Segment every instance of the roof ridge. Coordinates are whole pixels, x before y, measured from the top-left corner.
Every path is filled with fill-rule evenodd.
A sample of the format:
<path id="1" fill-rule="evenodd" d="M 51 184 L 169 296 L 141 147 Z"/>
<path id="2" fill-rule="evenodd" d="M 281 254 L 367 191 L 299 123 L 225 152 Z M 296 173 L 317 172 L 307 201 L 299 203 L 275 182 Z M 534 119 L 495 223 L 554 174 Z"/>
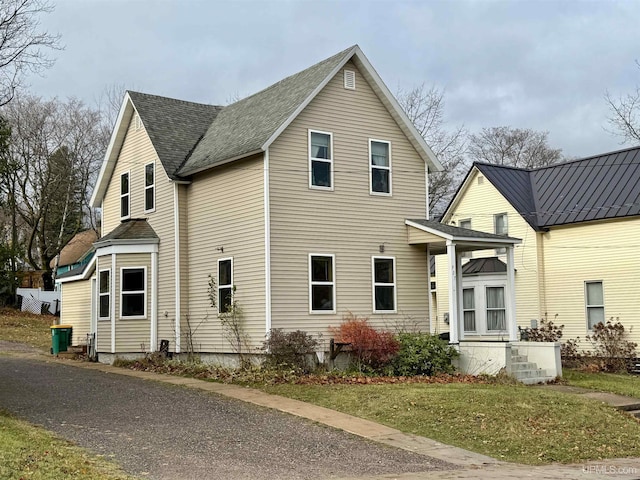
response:
<path id="1" fill-rule="evenodd" d="M 207 107 L 224 108 L 224 106 L 220 105 L 211 104 L 207 103 L 197 102 L 170 97 L 142 92 L 130 90 L 125 91 L 129 94 L 133 93 L 135 95 L 140 95 L 148 97 L 152 97 L 164 100 L 167 100 L 175 102 L 192 104 L 193 105 L 198 105 Z"/>
<path id="2" fill-rule="evenodd" d="M 574 159 L 564 161 L 533 169 L 531 171 L 536 171 L 550 168 L 557 167 L 580 162 L 591 160 L 598 158 L 635 150 L 640 150 L 640 145 L 638 145 L 633 147 L 629 147 L 617 150 L 602 153 Z"/>
<path id="3" fill-rule="evenodd" d="M 513 166 L 511 165 L 505 165 L 495 164 L 488 162 L 474 161 L 472 165 L 477 165 L 499 168 L 515 170 L 526 172 L 530 172 L 535 169 L 533 169 Z"/>
<path id="4" fill-rule="evenodd" d="M 300 75 L 322 64 L 329 62 L 333 60 L 337 57 L 344 56 L 348 51 L 353 50 L 359 45 L 355 44 L 354 45 L 335 54 L 330 57 L 326 58 L 311 65 L 286 77 L 281 79 L 250 95 L 230 104 L 223 107 L 226 108 L 240 103 L 246 101 L 271 89 L 276 87 L 286 81 L 292 78 Z"/>

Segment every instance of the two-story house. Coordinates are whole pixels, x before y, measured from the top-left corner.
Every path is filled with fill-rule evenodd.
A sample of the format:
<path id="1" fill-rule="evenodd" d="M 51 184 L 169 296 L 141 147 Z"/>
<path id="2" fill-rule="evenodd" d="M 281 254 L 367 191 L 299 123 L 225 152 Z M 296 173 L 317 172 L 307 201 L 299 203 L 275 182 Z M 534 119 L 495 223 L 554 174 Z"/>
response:
<path id="1" fill-rule="evenodd" d="M 87 318 L 101 361 L 111 361 L 117 356 L 157 350 L 161 340 L 169 340 L 170 351 L 184 352 L 187 332 L 203 358 L 233 352 L 218 315 L 225 312 L 233 299 L 243 310 L 242 324 L 252 349 L 259 347 L 270 329 L 301 330 L 329 339 L 329 326 L 338 326 L 347 312 L 368 318 L 373 326 L 388 329 L 405 322 L 429 330 L 429 248 L 448 254 L 456 271 L 455 243 L 462 237 L 468 247 L 512 249 L 517 240 L 498 235 L 466 231 L 428 220 L 428 173 L 442 167 L 359 48 L 354 46 L 229 106 L 212 106 L 133 92 L 126 93 L 92 199 L 92 206 L 102 208 L 102 236 L 94 245 L 95 259 L 82 271 L 62 277 L 62 323 L 73 324 Z M 218 299 L 215 309 L 210 304 L 211 293 Z"/>
<path id="2" fill-rule="evenodd" d="M 442 218 L 443 223 L 476 230 L 513 235 L 523 240 L 515 249 L 515 283 L 518 325 L 523 328 L 538 324 L 542 317 L 564 326 L 564 340 L 581 336 L 583 349 L 591 346 L 583 338 L 591 332 L 594 324 L 618 318 L 630 333 L 630 340 L 640 343 L 640 312 L 634 292 L 640 286 L 639 261 L 635 254 L 640 227 L 640 147 L 627 149 L 530 170 L 479 163 L 473 165 Z M 507 282 L 504 249 L 469 253 L 463 261 L 463 339 L 500 339 L 505 336 L 504 323 L 494 314 L 495 295 Z M 448 284 L 445 262 L 437 258 L 437 306 L 432 323 L 434 331 L 446 331 Z"/>

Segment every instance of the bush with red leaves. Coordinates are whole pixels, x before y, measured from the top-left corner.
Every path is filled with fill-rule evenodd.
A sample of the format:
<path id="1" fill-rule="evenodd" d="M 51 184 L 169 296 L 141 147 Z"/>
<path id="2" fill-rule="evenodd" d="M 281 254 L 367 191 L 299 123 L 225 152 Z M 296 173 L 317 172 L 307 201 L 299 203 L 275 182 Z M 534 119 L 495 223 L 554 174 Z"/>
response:
<path id="1" fill-rule="evenodd" d="M 378 331 L 368 324 L 368 318 L 360 317 L 349 313 L 343 317 L 343 323 L 338 327 L 329 327 L 336 341 L 349 344 L 349 349 L 355 367 L 360 371 L 377 372 L 388 366 L 398 353 L 400 347 L 399 343 L 391 332 Z"/>

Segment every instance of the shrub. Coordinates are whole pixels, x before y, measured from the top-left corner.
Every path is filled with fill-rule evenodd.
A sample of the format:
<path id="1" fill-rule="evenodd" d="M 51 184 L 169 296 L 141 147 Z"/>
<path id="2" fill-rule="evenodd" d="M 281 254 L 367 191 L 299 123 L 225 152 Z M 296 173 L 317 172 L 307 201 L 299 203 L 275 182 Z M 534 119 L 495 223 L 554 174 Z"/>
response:
<path id="1" fill-rule="evenodd" d="M 526 336 L 526 340 L 536 342 L 554 342 L 558 341 L 562 338 L 563 334 L 564 325 L 557 326 L 551 320 L 547 320 L 546 316 L 540 320 L 540 326 L 535 328 L 525 328 L 523 331 L 523 340 Z"/>
<path id="2" fill-rule="evenodd" d="M 393 368 L 396 375 L 408 376 L 419 375 L 427 375 L 429 376 L 441 373 L 453 373 L 454 369 L 452 362 L 453 358 L 458 357 L 458 352 L 444 340 L 441 339 L 437 336 L 419 332 L 415 333 L 403 332 L 396 336 L 400 344 L 400 348 L 397 355 L 393 361 Z"/>
<path id="3" fill-rule="evenodd" d="M 359 371 L 368 371 L 373 372 L 380 371 L 390 363 L 396 355 L 400 346 L 392 333 L 377 330 L 370 326 L 366 317 L 361 318 L 349 313 L 343 317 L 343 323 L 338 327 L 329 327 L 330 331 L 336 337 L 336 341 L 349 344 L 353 362 Z"/>
<path id="4" fill-rule="evenodd" d="M 625 339 L 626 333 L 625 328 L 618 319 L 614 324 L 613 317 L 604 324 L 601 322 L 593 326 L 593 334 L 584 337 L 593 344 L 594 349 L 593 356 L 598 358 L 602 370 L 610 372 L 621 372 L 627 369 L 629 361 L 635 358 L 637 344 Z"/>
<path id="5" fill-rule="evenodd" d="M 580 338 L 576 337 L 575 339 L 570 339 L 565 342 L 561 344 L 561 350 L 562 366 L 570 368 L 577 368 L 582 367 L 584 363 L 583 359 L 585 354 L 579 351 Z"/>
<path id="6" fill-rule="evenodd" d="M 307 356 L 314 353 L 319 342 L 304 331 L 298 330 L 290 332 L 285 332 L 280 329 L 273 329 L 269 333 L 262 347 L 265 352 L 265 365 L 278 368 L 285 367 L 294 369 L 305 372 L 309 371 L 309 363 L 307 360 Z"/>

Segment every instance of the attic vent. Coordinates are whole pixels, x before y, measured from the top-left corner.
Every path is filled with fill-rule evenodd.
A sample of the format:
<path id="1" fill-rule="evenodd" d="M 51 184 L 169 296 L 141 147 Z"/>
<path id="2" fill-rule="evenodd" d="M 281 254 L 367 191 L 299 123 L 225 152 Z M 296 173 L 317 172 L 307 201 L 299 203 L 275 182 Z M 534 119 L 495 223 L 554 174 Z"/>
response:
<path id="1" fill-rule="evenodd" d="M 139 114 L 136 113 L 134 117 L 134 125 L 136 130 L 140 130 L 141 129 L 143 125 L 140 117 Z"/>
<path id="2" fill-rule="evenodd" d="M 478 176 L 477 179 L 477 183 L 480 185 L 484 183 L 484 177 L 482 176 Z"/>
<path id="3" fill-rule="evenodd" d="M 356 86 L 355 85 L 355 72 L 350 70 L 344 70 L 344 88 L 347 89 L 355 90 Z"/>

